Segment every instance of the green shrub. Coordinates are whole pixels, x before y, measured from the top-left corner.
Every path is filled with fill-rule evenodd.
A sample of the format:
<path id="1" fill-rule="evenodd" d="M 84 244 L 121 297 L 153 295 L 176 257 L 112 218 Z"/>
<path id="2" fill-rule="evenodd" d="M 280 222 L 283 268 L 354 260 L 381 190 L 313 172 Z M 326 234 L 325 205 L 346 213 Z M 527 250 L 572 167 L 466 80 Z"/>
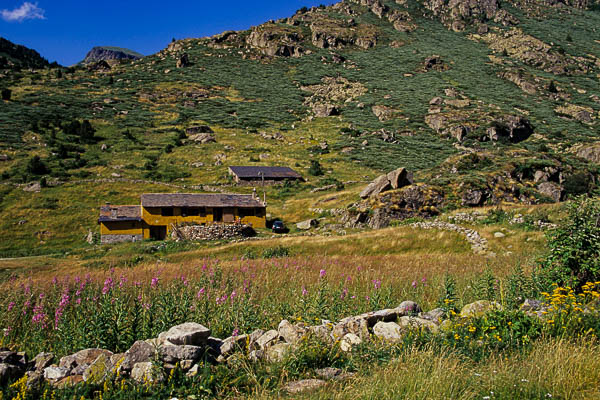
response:
<path id="1" fill-rule="evenodd" d="M 320 163 L 316 160 L 311 160 L 311 164 L 308 171 L 310 175 L 315 176 L 320 176 L 324 175 L 324 172 Z"/>
<path id="2" fill-rule="evenodd" d="M 587 282 L 594 282 L 600 280 L 600 204 L 598 200 L 581 197 L 566 205 L 568 215 L 558 228 L 548 233 L 548 252 L 540 263 L 543 275 L 545 275 L 548 284 L 555 283 L 562 285 L 569 285 L 577 289 Z"/>
<path id="3" fill-rule="evenodd" d="M 263 259 L 288 257 L 291 253 L 289 248 L 288 247 L 280 246 L 275 246 L 277 247 L 272 247 L 268 248 L 263 251 L 262 255 Z"/>
<path id="4" fill-rule="evenodd" d="M 10 101 L 12 93 L 13 92 L 9 89 L 2 89 L 1 93 L 2 99 L 2 100 L 6 101 Z"/>

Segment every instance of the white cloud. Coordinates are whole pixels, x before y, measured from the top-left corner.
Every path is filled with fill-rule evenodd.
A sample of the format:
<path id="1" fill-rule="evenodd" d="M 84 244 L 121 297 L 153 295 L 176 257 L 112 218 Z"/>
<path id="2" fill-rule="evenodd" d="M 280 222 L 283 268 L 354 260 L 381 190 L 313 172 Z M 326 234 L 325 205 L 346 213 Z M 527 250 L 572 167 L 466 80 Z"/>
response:
<path id="1" fill-rule="evenodd" d="M 24 2 L 21 6 L 12 10 L 2 9 L 0 13 L 3 19 L 8 22 L 22 22 L 27 19 L 45 19 L 44 13 L 45 11 L 43 9 L 39 8 L 37 3 Z"/>

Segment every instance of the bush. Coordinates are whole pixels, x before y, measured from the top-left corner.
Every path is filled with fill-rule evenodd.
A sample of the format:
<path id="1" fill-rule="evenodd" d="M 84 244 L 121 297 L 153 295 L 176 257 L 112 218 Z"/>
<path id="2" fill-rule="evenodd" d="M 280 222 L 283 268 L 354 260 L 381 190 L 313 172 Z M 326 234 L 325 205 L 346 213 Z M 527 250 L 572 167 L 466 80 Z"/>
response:
<path id="1" fill-rule="evenodd" d="M 311 160 L 311 164 L 309 169 L 308 171 L 310 175 L 315 176 L 320 176 L 324 175 L 324 173 L 321 164 L 316 160 Z"/>
<path id="2" fill-rule="evenodd" d="M 275 258 L 288 257 L 290 254 L 290 249 L 287 247 L 282 246 L 278 246 L 276 247 L 268 248 L 264 250 L 262 256 L 264 259 Z"/>
<path id="3" fill-rule="evenodd" d="M 598 200 L 581 197 L 567 205 L 568 216 L 556 229 L 548 234 L 548 252 L 540 264 L 543 274 L 546 278 L 548 284 L 555 283 L 562 285 L 569 285 L 575 288 L 579 288 L 587 282 L 594 282 L 600 280 L 600 204 Z"/>
<path id="4" fill-rule="evenodd" d="M 50 171 L 49 170 L 45 163 L 42 161 L 40 157 L 36 155 L 30 159 L 27 165 L 27 171 L 29 174 L 36 175 L 42 175 L 46 174 Z"/>
<path id="5" fill-rule="evenodd" d="M 1 93 L 2 99 L 2 100 L 6 101 L 10 101 L 11 99 L 12 91 L 9 89 L 2 89 Z"/>

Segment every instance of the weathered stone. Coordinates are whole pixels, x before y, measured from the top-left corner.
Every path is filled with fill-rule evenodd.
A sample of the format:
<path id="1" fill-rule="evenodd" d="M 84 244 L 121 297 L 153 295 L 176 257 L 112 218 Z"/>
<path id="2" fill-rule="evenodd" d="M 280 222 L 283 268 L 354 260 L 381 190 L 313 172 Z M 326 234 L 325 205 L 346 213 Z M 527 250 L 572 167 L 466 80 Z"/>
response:
<path id="1" fill-rule="evenodd" d="M 207 352 L 213 356 L 217 356 L 221 354 L 221 348 L 223 344 L 223 340 L 219 339 L 220 338 L 209 337 L 207 340 L 206 344 L 207 348 Z"/>
<path id="2" fill-rule="evenodd" d="M 308 219 L 310 220 L 303 221 L 296 224 L 296 227 L 301 230 L 310 230 L 310 229 L 318 226 L 318 221 L 315 219 Z"/>
<path id="3" fill-rule="evenodd" d="M 588 161 L 593 163 L 600 164 L 600 143 L 595 143 L 595 144 L 588 146 L 583 147 L 577 150 L 577 156 L 582 158 Z"/>
<path id="4" fill-rule="evenodd" d="M 332 336 L 336 339 L 340 339 L 344 337 L 347 333 L 353 333 L 365 340 L 369 338 L 368 322 L 364 318 L 356 317 L 350 317 L 342 320 L 336 324 L 333 328 L 332 332 Z"/>
<path id="5" fill-rule="evenodd" d="M 556 203 L 560 202 L 563 196 L 563 191 L 562 187 L 558 184 L 553 182 L 543 182 L 537 185 L 537 190 L 543 195 L 551 199 Z"/>
<path id="6" fill-rule="evenodd" d="M 279 332 L 275 330 L 269 330 L 256 340 L 256 343 L 261 350 L 265 350 L 267 347 L 276 342 L 279 338 Z"/>
<path id="7" fill-rule="evenodd" d="M 343 372 L 341 369 L 337 368 L 329 367 L 325 367 L 327 368 L 319 369 L 315 370 L 315 374 L 321 378 L 326 379 L 333 379 L 341 375 Z"/>
<path id="8" fill-rule="evenodd" d="M 199 366 L 200 365 L 196 364 L 193 366 L 187 371 L 186 376 L 187 377 L 194 377 L 198 374 L 199 370 Z"/>
<path id="9" fill-rule="evenodd" d="M 482 205 L 486 198 L 486 194 L 484 191 L 477 189 L 470 189 L 463 192 L 462 197 L 462 206 L 476 207 Z"/>
<path id="10" fill-rule="evenodd" d="M 186 128 L 186 135 L 205 134 L 211 134 L 215 132 L 207 125 L 197 125 Z"/>
<path id="11" fill-rule="evenodd" d="M 198 346 L 186 345 L 165 345 L 158 350 L 164 362 L 174 364 L 180 361 L 185 360 L 198 360 L 203 353 L 203 347 Z"/>
<path id="12" fill-rule="evenodd" d="M 500 232 L 495 232 L 494 235 L 495 238 L 503 238 L 507 236 L 504 233 Z"/>
<path id="13" fill-rule="evenodd" d="M 225 339 L 222 344 L 220 349 L 221 355 L 226 356 L 230 354 L 240 350 L 245 351 L 246 349 L 246 345 L 249 340 L 248 335 L 244 334 L 242 335 L 232 336 Z"/>
<path id="14" fill-rule="evenodd" d="M 65 377 L 69 374 L 69 369 L 65 367 L 53 366 L 51 366 L 44 369 L 44 378 L 48 380 L 59 380 Z"/>
<path id="15" fill-rule="evenodd" d="M 58 381 L 54 383 L 54 386 L 58 388 L 66 388 L 71 387 L 83 382 L 83 378 L 82 375 L 73 375 L 62 378 Z"/>
<path id="16" fill-rule="evenodd" d="M 497 309 L 502 309 L 501 305 L 495 302 L 491 302 L 486 300 L 481 300 L 465 305 L 460 312 L 460 317 L 464 318 L 468 318 L 479 317 L 484 315 L 488 312 Z"/>
<path id="17" fill-rule="evenodd" d="M 282 361 L 291 349 L 292 345 L 288 343 L 278 343 L 270 347 L 269 346 L 265 352 L 265 357 L 268 361 L 273 362 L 278 362 Z"/>
<path id="18" fill-rule="evenodd" d="M 188 322 L 171 328 L 165 333 L 164 338 L 174 345 L 188 345 L 197 346 L 205 344 L 207 339 L 210 335 L 210 329 L 207 328 L 200 324 L 192 322 Z"/>
<path id="19" fill-rule="evenodd" d="M 17 366 L 10 364 L 4 363 L 0 363 L 0 385 L 3 385 L 10 381 L 15 379 L 19 377 L 23 374 L 23 370 Z"/>
<path id="20" fill-rule="evenodd" d="M 322 387 L 326 385 L 325 381 L 317 379 L 306 379 L 304 380 L 296 381 L 286 384 L 283 388 L 283 390 L 291 394 L 296 394 L 308 392 L 313 391 Z"/>
<path id="21" fill-rule="evenodd" d="M 316 326 L 309 326 L 308 330 L 312 335 L 322 341 L 330 344 L 333 340 L 331 336 L 331 333 L 333 326 L 330 322 L 329 323 Z"/>
<path id="22" fill-rule="evenodd" d="M 176 66 L 178 68 L 184 68 L 190 66 L 191 64 L 187 53 L 185 53 L 181 55 L 177 61 Z"/>
<path id="23" fill-rule="evenodd" d="M 365 199 L 371 196 L 375 196 L 383 192 L 392 188 L 392 186 L 387 176 L 388 175 L 382 175 L 377 178 L 366 187 L 360 194 L 361 198 Z"/>
<path id="24" fill-rule="evenodd" d="M 0 363 L 6 363 L 13 364 L 17 362 L 18 360 L 18 356 L 16 352 L 7 350 L 3 350 L 5 351 L 0 351 Z"/>
<path id="25" fill-rule="evenodd" d="M 339 115 L 339 111 L 338 110 L 334 105 L 328 104 L 316 104 L 312 106 L 313 114 L 314 112 L 315 117 L 325 117 Z"/>
<path id="26" fill-rule="evenodd" d="M 155 357 L 157 352 L 157 347 L 145 341 L 136 341 L 132 346 L 125 354 L 123 361 L 121 363 L 121 369 L 128 371 L 130 371 L 136 363 L 152 361 Z"/>
<path id="27" fill-rule="evenodd" d="M 162 381 L 164 378 L 163 372 L 155 368 L 152 362 L 141 362 L 135 364 L 131 372 L 131 378 L 140 383 L 144 383 L 148 382 L 153 383 Z"/>
<path id="28" fill-rule="evenodd" d="M 378 322 L 373 328 L 373 332 L 376 337 L 389 341 L 393 342 L 402 340 L 403 335 L 403 331 L 401 327 L 397 323 L 393 322 Z"/>
<path id="29" fill-rule="evenodd" d="M 67 356 L 61 358 L 59 362 L 59 367 L 64 367 L 71 370 L 78 366 L 83 365 L 89 365 L 93 363 L 102 353 L 109 357 L 113 355 L 113 353 L 107 350 L 95 348 L 91 348 L 89 349 L 85 349 L 71 355 Z"/>
<path id="30" fill-rule="evenodd" d="M 408 329 L 427 330 L 433 333 L 437 332 L 439 329 L 436 323 L 422 318 L 405 316 L 399 319 L 398 323 L 401 328 Z"/>
<path id="31" fill-rule="evenodd" d="M 345 352 L 349 352 L 352 351 L 353 347 L 359 345 L 363 342 L 362 339 L 355 334 L 351 333 L 347 333 L 340 342 L 340 349 Z"/>
<path id="32" fill-rule="evenodd" d="M 401 316 L 411 316 L 416 315 L 422 311 L 421 307 L 415 302 L 408 300 L 407 301 L 403 301 L 397 308 Z"/>
<path id="33" fill-rule="evenodd" d="M 441 308 L 437 308 L 435 309 L 425 313 L 420 313 L 419 316 L 420 318 L 431 321 L 439 325 L 446 315 L 446 312 Z"/>
<path id="34" fill-rule="evenodd" d="M 282 320 L 278 327 L 279 336 L 287 343 L 294 344 L 298 342 L 306 332 L 306 330 L 297 326 L 293 325 L 287 320 Z"/>
<path id="35" fill-rule="evenodd" d="M 86 368 L 82 375 L 83 380 L 91 384 L 96 384 L 101 383 L 105 380 L 107 375 L 111 372 L 112 366 L 110 359 L 110 357 L 105 354 L 101 354 L 90 366 Z"/>
<path id="36" fill-rule="evenodd" d="M 392 189 L 396 189 L 404 187 L 413 184 L 413 174 L 404 168 L 399 168 L 393 171 L 392 171 L 387 174 L 387 178 L 391 185 Z"/>

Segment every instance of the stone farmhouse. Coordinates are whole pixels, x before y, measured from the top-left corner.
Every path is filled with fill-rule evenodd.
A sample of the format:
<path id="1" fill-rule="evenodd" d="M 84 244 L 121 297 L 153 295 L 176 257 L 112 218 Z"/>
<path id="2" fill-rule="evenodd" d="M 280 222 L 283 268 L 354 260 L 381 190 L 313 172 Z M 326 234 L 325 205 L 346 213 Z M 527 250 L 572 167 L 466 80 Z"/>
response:
<path id="1" fill-rule="evenodd" d="M 172 226 L 185 223 L 201 225 L 242 223 L 257 228 L 266 228 L 266 204 L 254 195 L 222 194 L 141 194 L 141 205 L 125 205 L 117 206 L 108 204 L 101 207 L 99 220 L 102 243 L 111 243 L 149 239 L 163 240 L 170 234 Z"/>

